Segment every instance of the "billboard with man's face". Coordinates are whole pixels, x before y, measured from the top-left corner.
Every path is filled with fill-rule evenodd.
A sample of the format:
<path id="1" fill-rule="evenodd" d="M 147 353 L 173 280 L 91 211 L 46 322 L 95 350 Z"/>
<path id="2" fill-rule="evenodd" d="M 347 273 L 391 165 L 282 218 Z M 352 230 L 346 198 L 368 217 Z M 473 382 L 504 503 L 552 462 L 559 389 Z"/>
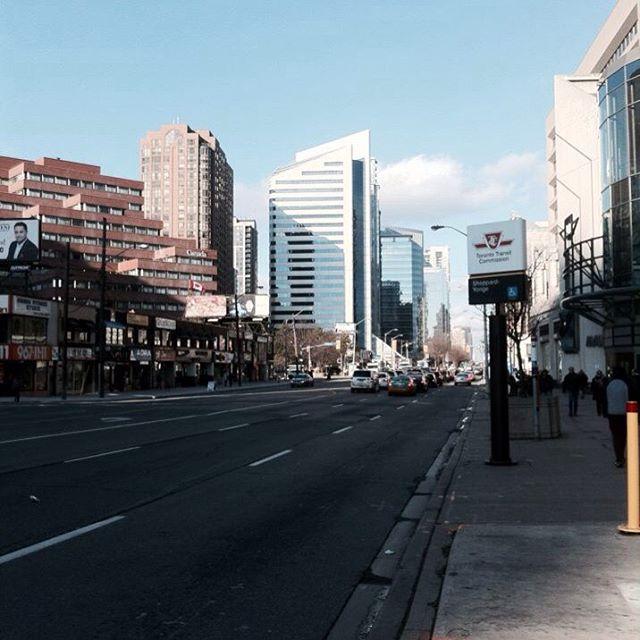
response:
<path id="1" fill-rule="evenodd" d="M 0 261 L 4 266 L 33 264 L 39 262 L 40 258 L 40 219 L 0 219 Z"/>

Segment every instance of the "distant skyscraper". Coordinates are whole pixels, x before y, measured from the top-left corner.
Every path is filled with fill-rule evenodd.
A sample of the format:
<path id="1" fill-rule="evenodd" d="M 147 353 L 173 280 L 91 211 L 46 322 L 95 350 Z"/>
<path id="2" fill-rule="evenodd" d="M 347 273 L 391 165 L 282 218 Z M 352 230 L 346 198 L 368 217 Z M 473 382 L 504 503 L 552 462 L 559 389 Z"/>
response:
<path id="1" fill-rule="evenodd" d="M 445 269 L 433 267 L 425 266 L 424 271 L 425 292 L 427 313 L 426 320 L 427 338 L 442 337 L 449 339 L 450 331 L 450 291 L 449 280 Z"/>
<path id="2" fill-rule="evenodd" d="M 425 261 L 429 267 L 444 269 L 446 272 L 447 278 L 450 279 L 450 265 L 449 246 L 429 246 L 424 249 Z"/>
<path id="3" fill-rule="evenodd" d="M 170 236 L 195 240 L 199 249 L 214 248 L 218 253 L 218 271 L 219 293 L 231 293 L 234 287 L 233 266 L 233 172 L 218 141 L 209 130 L 194 130 L 184 124 L 161 125 L 160 130 L 148 132 L 140 142 L 140 172 L 144 185 L 144 207 L 145 217 L 164 221 L 163 233 Z"/>
<path id="4" fill-rule="evenodd" d="M 396 329 L 402 334 L 402 340 L 413 342 L 409 350 L 414 353 L 422 353 L 424 341 L 423 329 L 424 321 L 423 241 L 421 231 L 394 227 L 382 229 L 380 234 L 381 248 L 381 335 Z"/>
<path id="5" fill-rule="evenodd" d="M 257 234 L 256 221 L 248 219 L 234 219 L 234 267 L 236 275 L 236 289 L 237 293 L 256 293 L 257 289 Z"/>
<path id="6" fill-rule="evenodd" d="M 274 323 L 280 323 L 298 313 L 297 321 L 331 330 L 337 322 L 358 323 L 358 344 L 371 350 L 372 334 L 379 334 L 379 217 L 377 193 L 376 161 L 370 156 L 370 133 L 366 130 L 296 153 L 293 163 L 276 170 L 271 177 L 269 187 L 271 312 Z"/>

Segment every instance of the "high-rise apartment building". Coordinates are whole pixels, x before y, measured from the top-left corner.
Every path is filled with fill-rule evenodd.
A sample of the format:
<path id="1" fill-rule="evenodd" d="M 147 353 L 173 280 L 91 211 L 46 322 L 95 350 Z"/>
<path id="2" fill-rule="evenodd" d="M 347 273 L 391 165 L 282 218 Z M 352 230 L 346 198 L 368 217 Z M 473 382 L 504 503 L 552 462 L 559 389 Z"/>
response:
<path id="1" fill-rule="evenodd" d="M 375 160 L 370 155 L 370 132 L 366 130 L 296 153 L 292 164 L 277 169 L 271 177 L 269 185 L 270 271 L 271 315 L 275 323 L 282 323 L 297 313 L 297 322 L 333 329 L 336 323 L 356 323 L 358 327 L 358 345 L 371 350 L 372 334 L 379 334 L 379 299 L 380 265 L 378 191 Z"/>
<path id="2" fill-rule="evenodd" d="M 414 354 L 421 355 L 424 343 L 424 292 L 423 269 L 423 243 L 421 231 L 394 227 L 383 229 L 380 234 L 381 250 L 381 330 L 382 335 L 395 330 L 402 334 L 402 340 L 411 344 L 409 351 Z"/>
<path id="3" fill-rule="evenodd" d="M 240 294 L 249 293 L 256 293 L 257 289 L 257 238 L 258 234 L 255 220 L 249 219 L 234 219 L 234 267 L 236 279 L 236 292 Z"/>
<path id="4" fill-rule="evenodd" d="M 209 130 L 194 130 L 184 124 L 161 125 L 160 130 L 148 132 L 140 142 L 140 172 L 144 187 L 144 209 L 145 217 L 163 222 L 163 234 L 174 237 L 192 239 L 200 249 L 216 249 L 218 256 L 219 292 L 224 293 L 233 292 L 234 285 L 233 266 L 233 172 L 217 139 Z"/>

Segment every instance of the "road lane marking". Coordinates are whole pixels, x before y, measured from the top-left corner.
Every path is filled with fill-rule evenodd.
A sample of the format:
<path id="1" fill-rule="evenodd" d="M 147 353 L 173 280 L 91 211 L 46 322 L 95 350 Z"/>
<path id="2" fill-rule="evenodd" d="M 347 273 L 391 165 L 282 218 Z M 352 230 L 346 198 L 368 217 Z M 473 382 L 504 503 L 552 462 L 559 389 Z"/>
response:
<path id="1" fill-rule="evenodd" d="M 344 403 L 339 403 L 341 404 L 332 405 L 333 408 L 336 408 L 344 406 Z"/>
<path id="2" fill-rule="evenodd" d="M 400 410 L 405 408 L 406 405 L 401 405 L 397 407 L 396 406 L 396 410 Z"/>
<path id="3" fill-rule="evenodd" d="M 382 417 L 379 413 L 378 415 L 375 416 L 371 418 L 370 417 L 370 421 L 374 421 Z"/>
<path id="4" fill-rule="evenodd" d="M 254 462 L 249 464 L 250 467 L 255 467 L 283 456 L 288 454 L 292 452 L 292 449 L 287 449 L 267 457 Z"/>
<path id="5" fill-rule="evenodd" d="M 253 410 L 268 407 L 278 406 L 284 404 L 289 404 L 292 402 L 305 402 L 305 400 L 295 400 L 291 401 L 283 401 L 240 407 L 212 412 L 204 414 L 196 414 L 157 419 L 139 422 L 123 424 L 94 428 L 52 433 L 0 441 L 0 445 L 43 439 L 88 433 L 122 429 L 159 423 L 192 419 Z"/>
<path id="6" fill-rule="evenodd" d="M 307 413 L 299 413 L 297 414 L 293 414 L 288 417 L 290 418 L 294 418 L 306 416 L 310 415 Z"/>
<path id="7" fill-rule="evenodd" d="M 80 536 L 102 527 L 112 524 L 125 518 L 125 516 L 119 515 L 74 530 L 54 537 L 7 554 L 0 556 L 0 565 L 4 564 L 16 559 L 36 552 L 73 538 Z"/>
<path id="8" fill-rule="evenodd" d="M 65 459 L 64 463 L 70 463 L 82 461 L 100 457 L 107 456 L 130 451 L 136 450 L 140 448 L 140 446 L 135 446 L 128 448 L 122 449 L 91 455 L 72 459 L 66 460 Z"/>
<path id="9" fill-rule="evenodd" d="M 413 405 L 414 404 L 418 402 L 418 401 L 419 400 L 415 399 L 413 400 L 412 401 Z"/>
<path id="10" fill-rule="evenodd" d="M 109 423 L 110 422 L 120 422 L 129 421 L 132 419 L 128 417 L 104 417 L 100 419 L 102 420 L 101 421 Z"/>
<path id="11" fill-rule="evenodd" d="M 246 427 L 251 423 L 243 423 L 241 424 L 235 425 L 219 429 L 217 430 L 220 432 L 228 431 Z"/>
<path id="12" fill-rule="evenodd" d="M 353 426 L 346 426 L 346 427 L 336 430 L 331 433 L 335 434 L 339 434 L 347 431 L 353 428 Z"/>

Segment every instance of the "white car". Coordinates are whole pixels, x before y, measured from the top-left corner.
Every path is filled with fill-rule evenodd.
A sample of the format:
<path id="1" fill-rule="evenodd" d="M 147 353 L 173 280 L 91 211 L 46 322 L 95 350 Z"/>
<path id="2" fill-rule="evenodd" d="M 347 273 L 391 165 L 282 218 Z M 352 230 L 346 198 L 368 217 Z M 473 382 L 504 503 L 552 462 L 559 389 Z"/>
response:
<path id="1" fill-rule="evenodd" d="M 389 384 L 389 374 L 385 372 L 381 372 L 378 376 L 378 384 L 379 388 L 384 389 L 382 388 L 387 389 Z"/>
<path id="2" fill-rule="evenodd" d="M 379 390 L 379 387 L 377 377 L 374 372 L 367 370 L 356 370 L 353 374 L 350 385 L 351 391 L 353 394 L 357 391 L 367 391 L 375 393 Z"/>

